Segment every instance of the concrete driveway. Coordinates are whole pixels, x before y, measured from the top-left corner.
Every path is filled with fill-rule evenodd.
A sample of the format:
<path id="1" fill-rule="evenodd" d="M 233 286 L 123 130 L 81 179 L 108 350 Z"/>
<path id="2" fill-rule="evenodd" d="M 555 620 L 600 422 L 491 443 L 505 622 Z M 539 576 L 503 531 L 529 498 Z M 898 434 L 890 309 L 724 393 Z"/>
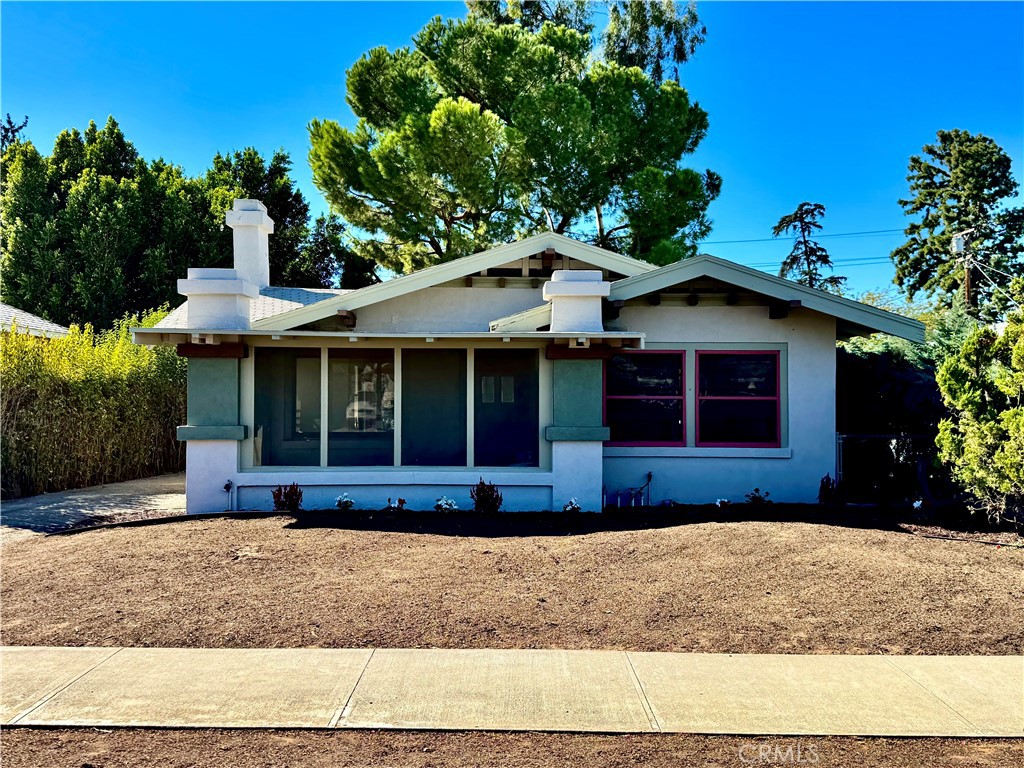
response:
<path id="1" fill-rule="evenodd" d="M 66 529 L 87 520 L 99 521 L 134 516 L 153 516 L 183 514 L 185 510 L 185 474 L 180 473 L 45 494 L 0 503 L 0 541 L 24 533 L 50 533 Z"/>

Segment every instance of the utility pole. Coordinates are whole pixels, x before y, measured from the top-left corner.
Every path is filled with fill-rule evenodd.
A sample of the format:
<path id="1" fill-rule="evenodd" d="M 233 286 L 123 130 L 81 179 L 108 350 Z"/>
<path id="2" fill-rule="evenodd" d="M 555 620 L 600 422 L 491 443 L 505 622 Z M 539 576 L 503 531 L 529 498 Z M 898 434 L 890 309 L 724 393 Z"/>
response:
<path id="1" fill-rule="evenodd" d="M 963 261 L 965 274 L 963 285 L 966 306 L 970 308 L 976 308 L 976 295 L 972 286 L 973 269 L 971 253 L 966 243 L 965 236 L 974 232 L 972 228 L 954 234 L 952 238 L 952 251 L 955 257 Z"/>

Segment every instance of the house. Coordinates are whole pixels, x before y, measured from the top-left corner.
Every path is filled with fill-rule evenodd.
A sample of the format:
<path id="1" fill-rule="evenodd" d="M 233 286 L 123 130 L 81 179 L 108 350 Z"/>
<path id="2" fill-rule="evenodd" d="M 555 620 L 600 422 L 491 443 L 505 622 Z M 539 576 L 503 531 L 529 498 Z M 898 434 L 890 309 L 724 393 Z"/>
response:
<path id="1" fill-rule="evenodd" d="M 137 343 L 175 346 L 189 361 L 188 421 L 177 433 L 187 444 L 187 506 L 190 513 L 272 507 L 271 489 L 296 481 L 303 489 L 306 508 L 329 508 L 345 492 L 362 507 L 379 508 L 390 498 L 406 498 L 409 508 L 430 509 L 443 494 L 468 507 L 470 487 L 482 477 L 500 487 L 507 510 L 558 510 L 573 497 L 586 510 L 636 502 L 642 494 L 644 502 L 706 503 L 722 497 L 739 500 L 756 486 L 780 501 L 814 502 L 822 476 L 835 473 L 835 341 L 880 331 L 920 342 L 924 326 L 913 320 L 705 255 L 660 268 L 548 232 L 355 291 L 270 287 L 267 244 L 274 224 L 258 201 L 237 200 L 226 218 L 234 237 L 234 269 L 191 269 L 177 287 L 188 301 L 156 327 L 132 329 Z"/>
<path id="2" fill-rule="evenodd" d="M 0 302 L 0 330 L 7 331 L 14 331 L 30 335 L 54 338 L 67 336 L 69 332 L 68 328 L 49 321 L 30 313 Z"/>

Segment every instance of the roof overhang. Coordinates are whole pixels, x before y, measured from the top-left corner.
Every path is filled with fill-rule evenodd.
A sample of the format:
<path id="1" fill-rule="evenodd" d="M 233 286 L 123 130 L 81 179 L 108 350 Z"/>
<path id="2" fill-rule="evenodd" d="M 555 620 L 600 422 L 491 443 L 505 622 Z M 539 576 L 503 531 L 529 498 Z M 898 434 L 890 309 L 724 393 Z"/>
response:
<path id="1" fill-rule="evenodd" d="M 299 326 L 335 315 L 338 310 L 355 310 L 497 267 L 544 251 L 551 248 L 563 255 L 603 269 L 630 276 L 645 274 L 657 270 L 656 266 L 571 239 L 563 235 L 547 232 L 472 255 L 441 264 L 354 291 L 341 296 L 278 314 L 252 323 L 253 329 L 283 330 Z"/>
<path id="2" fill-rule="evenodd" d="M 919 321 L 858 302 L 815 289 L 712 256 L 704 254 L 653 271 L 619 280 L 612 284 L 608 301 L 624 301 L 667 289 L 675 285 L 703 277 L 709 277 L 776 300 L 836 317 L 841 335 L 852 336 L 881 332 L 916 342 L 924 342 L 924 325 Z"/>
<path id="3" fill-rule="evenodd" d="M 521 331 L 499 332 L 412 332 L 402 333 L 392 332 L 372 333 L 280 330 L 168 329 L 139 327 L 130 329 L 135 343 L 152 346 L 174 345 L 183 343 L 214 344 L 237 342 L 247 339 L 268 339 L 274 341 L 300 339 L 331 339 L 350 342 L 381 340 L 399 341 L 412 340 L 429 342 L 440 341 L 478 341 L 501 342 L 523 341 L 546 342 L 565 342 L 586 345 L 596 340 L 643 348 L 645 333 L 616 331 L 598 332 L 525 332 Z"/>

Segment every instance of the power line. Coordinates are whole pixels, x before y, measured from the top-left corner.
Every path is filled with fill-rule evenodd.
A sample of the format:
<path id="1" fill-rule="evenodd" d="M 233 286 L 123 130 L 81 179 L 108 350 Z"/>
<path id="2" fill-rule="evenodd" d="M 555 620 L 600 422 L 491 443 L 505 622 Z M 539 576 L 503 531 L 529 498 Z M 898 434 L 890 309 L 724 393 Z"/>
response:
<path id="1" fill-rule="evenodd" d="M 978 262 L 972 262 L 972 266 L 976 268 L 981 276 L 985 278 L 992 286 L 995 291 L 1001 294 L 1005 297 L 1015 306 L 1020 309 L 1021 305 L 1009 294 L 1000 288 L 996 282 L 986 273 L 984 268 Z"/>
<path id="2" fill-rule="evenodd" d="M 816 235 L 813 239 L 842 237 L 865 236 L 871 236 L 896 233 L 903 233 L 903 229 L 889 229 L 887 230 L 879 230 L 843 233 Z M 738 240 L 722 241 L 702 241 L 698 243 L 699 245 L 712 244 L 730 244 L 785 241 L 786 238 L 773 237 L 769 238 Z"/>

